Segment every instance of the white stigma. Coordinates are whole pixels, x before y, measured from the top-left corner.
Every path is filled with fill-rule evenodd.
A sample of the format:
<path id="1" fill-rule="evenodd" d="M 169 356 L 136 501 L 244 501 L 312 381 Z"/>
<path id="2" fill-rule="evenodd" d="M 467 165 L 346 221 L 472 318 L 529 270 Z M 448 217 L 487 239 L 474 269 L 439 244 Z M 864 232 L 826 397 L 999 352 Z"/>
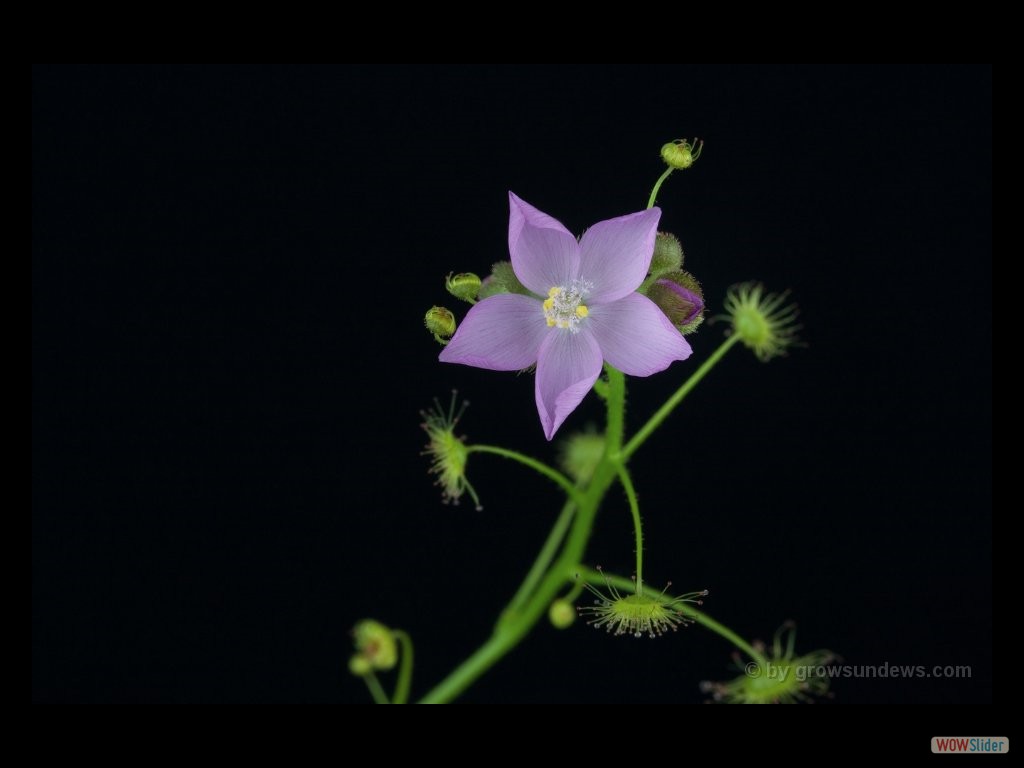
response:
<path id="1" fill-rule="evenodd" d="M 568 330 L 574 333 L 578 332 L 581 321 L 588 316 L 589 310 L 583 302 L 586 293 L 589 286 L 575 281 L 569 286 L 559 286 L 553 287 L 549 290 L 548 297 L 543 303 L 543 310 L 548 326 Z"/>

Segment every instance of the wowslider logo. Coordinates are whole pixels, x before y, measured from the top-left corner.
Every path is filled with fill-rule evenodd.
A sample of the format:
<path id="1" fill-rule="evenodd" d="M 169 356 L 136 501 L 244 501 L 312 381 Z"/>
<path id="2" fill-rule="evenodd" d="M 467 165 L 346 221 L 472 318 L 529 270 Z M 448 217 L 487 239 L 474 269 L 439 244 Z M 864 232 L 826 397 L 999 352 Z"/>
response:
<path id="1" fill-rule="evenodd" d="M 971 754 L 1000 754 L 1009 752 L 1009 743 L 1007 737 L 932 737 L 931 742 L 931 749 L 932 753 Z"/>

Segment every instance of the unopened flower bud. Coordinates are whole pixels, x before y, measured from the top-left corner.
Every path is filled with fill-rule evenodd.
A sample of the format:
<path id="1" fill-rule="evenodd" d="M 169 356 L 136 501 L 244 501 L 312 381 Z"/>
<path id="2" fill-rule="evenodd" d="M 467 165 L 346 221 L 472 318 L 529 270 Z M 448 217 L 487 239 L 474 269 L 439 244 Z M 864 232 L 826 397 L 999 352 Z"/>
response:
<path id="1" fill-rule="evenodd" d="M 470 273 L 460 273 L 453 275 L 449 274 L 444 285 L 449 293 L 459 299 L 472 303 L 476 301 L 479 293 L 482 281 L 476 274 Z"/>
<path id="2" fill-rule="evenodd" d="M 592 431 L 573 434 L 561 444 L 559 450 L 559 462 L 566 473 L 574 480 L 579 483 L 584 483 L 590 480 L 604 455 L 606 448 L 605 436 Z"/>
<path id="3" fill-rule="evenodd" d="M 493 263 L 491 275 L 485 279 L 479 295 L 481 299 L 493 295 L 504 293 L 514 293 L 526 295 L 531 293 L 522 284 L 515 273 L 509 260 Z"/>
<path id="4" fill-rule="evenodd" d="M 574 622 L 577 615 L 576 610 L 570 602 L 564 599 L 557 599 L 549 606 L 548 616 L 551 623 L 556 629 L 565 629 L 571 626 Z"/>
<path id="5" fill-rule="evenodd" d="M 651 275 L 661 276 L 669 272 L 678 271 L 683 265 L 683 251 L 679 240 L 671 233 L 658 231 L 656 235 L 654 250 L 649 271 Z"/>
<path id="6" fill-rule="evenodd" d="M 445 339 L 449 338 L 455 333 L 457 325 L 454 315 L 451 311 L 444 307 L 435 306 L 426 312 L 424 323 L 427 329 L 433 334 L 435 339 L 440 343 L 445 344 Z"/>
<path id="7" fill-rule="evenodd" d="M 506 292 L 502 286 L 490 275 L 483 279 L 478 295 L 478 299 L 482 300 L 486 298 Z"/>
<path id="8" fill-rule="evenodd" d="M 373 664 L 364 656 L 357 653 L 350 658 L 349 665 L 349 672 L 355 676 L 362 677 L 373 671 Z"/>
<path id="9" fill-rule="evenodd" d="M 664 313 L 673 324 L 685 335 L 693 332 L 703 321 L 705 307 L 703 293 L 699 284 L 693 276 L 684 271 L 675 271 L 667 274 L 652 285 L 648 291 L 648 296 Z"/>
<path id="10" fill-rule="evenodd" d="M 386 626 L 374 620 L 362 620 L 353 629 L 354 642 L 357 652 L 350 660 L 349 667 L 352 674 L 363 675 L 375 670 L 389 670 L 397 664 L 398 648 L 394 633 Z"/>
<path id="11" fill-rule="evenodd" d="M 667 165 L 675 169 L 688 169 L 699 158 L 704 142 L 696 138 L 692 143 L 684 139 L 679 139 L 664 145 L 661 149 L 661 156 Z"/>

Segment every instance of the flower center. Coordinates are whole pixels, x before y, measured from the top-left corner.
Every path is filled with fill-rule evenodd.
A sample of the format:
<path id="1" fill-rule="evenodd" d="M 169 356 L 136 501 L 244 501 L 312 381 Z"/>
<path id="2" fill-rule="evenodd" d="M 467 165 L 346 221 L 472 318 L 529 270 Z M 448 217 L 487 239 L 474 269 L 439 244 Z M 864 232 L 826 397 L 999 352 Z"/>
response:
<path id="1" fill-rule="evenodd" d="M 548 326 L 569 330 L 574 333 L 578 332 L 580 322 L 590 314 L 587 306 L 582 303 L 586 287 L 576 283 L 566 287 L 562 286 L 552 287 L 549 291 L 548 297 L 543 303 L 543 310 Z"/>

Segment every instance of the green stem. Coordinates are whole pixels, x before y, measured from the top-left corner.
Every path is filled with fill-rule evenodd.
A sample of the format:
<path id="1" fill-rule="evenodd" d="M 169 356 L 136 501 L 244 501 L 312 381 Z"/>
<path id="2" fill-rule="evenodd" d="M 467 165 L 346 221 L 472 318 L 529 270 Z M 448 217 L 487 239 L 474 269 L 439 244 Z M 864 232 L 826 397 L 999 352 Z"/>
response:
<path id="1" fill-rule="evenodd" d="M 497 455 L 520 463 L 543 475 L 560 486 L 572 500 L 578 502 L 581 493 L 570 480 L 553 468 L 533 458 L 515 451 L 495 446 L 475 444 L 467 446 L 467 453 L 487 453 Z"/>
<path id="2" fill-rule="evenodd" d="M 588 542 L 597 510 L 616 476 L 620 460 L 624 423 L 625 382 L 623 374 L 608 365 L 607 420 L 605 453 L 588 485 L 579 495 L 578 507 L 562 552 L 544 575 L 537 587 L 517 612 L 499 624 L 491 637 L 441 682 L 421 699 L 421 703 L 445 703 L 451 701 L 520 642 L 537 622 L 577 568 Z"/>
<path id="3" fill-rule="evenodd" d="M 637 292 L 642 294 L 647 295 L 650 288 L 656 281 L 662 277 L 664 273 L 659 273 L 661 272 L 648 275 L 637 289 Z"/>
<path id="4" fill-rule="evenodd" d="M 672 596 L 649 588 L 644 588 L 644 594 L 653 599 L 672 605 L 697 623 L 721 636 L 764 668 L 768 665 L 766 657 L 734 631 L 689 604 L 676 601 Z M 619 576 L 581 566 L 578 570 L 580 578 L 597 587 L 602 587 L 608 584 L 623 589 L 630 589 L 634 586 L 632 580 Z"/>
<path id="5" fill-rule="evenodd" d="M 392 634 L 399 642 L 401 646 L 399 675 L 392 700 L 394 704 L 404 704 L 408 702 L 411 684 L 414 660 L 413 644 L 410 636 L 405 631 L 395 630 Z"/>
<path id="6" fill-rule="evenodd" d="M 534 589 L 548 568 L 566 534 L 576 509 L 574 502 L 567 501 L 563 507 L 542 548 L 524 580 L 503 613 L 499 623 L 506 622 L 532 593 Z"/>
<path id="7" fill-rule="evenodd" d="M 622 443 L 624 429 L 625 376 L 622 372 L 606 364 L 605 369 L 608 380 L 607 406 L 606 447 L 605 458 L 618 458 Z"/>
<path id="8" fill-rule="evenodd" d="M 362 676 L 373 699 L 376 704 L 389 704 L 391 703 L 375 674 L 372 671 Z"/>
<path id="9" fill-rule="evenodd" d="M 714 632 L 728 641 L 759 664 L 762 669 L 767 669 L 768 659 L 749 643 L 732 630 L 709 616 L 705 613 L 684 604 L 681 611 L 694 619 L 697 623 Z"/>
<path id="10" fill-rule="evenodd" d="M 673 167 L 668 167 L 656 182 L 652 190 L 648 201 L 647 208 L 648 209 L 652 208 L 656 200 L 657 195 L 664 181 L 670 176 L 674 169 Z"/>
<path id="11" fill-rule="evenodd" d="M 632 455 L 662 423 L 680 403 L 739 340 L 739 336 L 734 334 L 728 337 L 712 354 L 662 406 L 632 438 L 622 451 L 622 462 L 627 461 Z"/>
<path id="12" fill-rule="evenodd" d="M 629 473 L 625 466 L 620 465 L 618 469 L 619 478 L 627 496 L 633 521 L 635 536 L 636 562 L 636 578 L 635 587 L 637 595 L 642 592 L 643 584 L 643 542 L 642 525 L 636 491 Z"/>

